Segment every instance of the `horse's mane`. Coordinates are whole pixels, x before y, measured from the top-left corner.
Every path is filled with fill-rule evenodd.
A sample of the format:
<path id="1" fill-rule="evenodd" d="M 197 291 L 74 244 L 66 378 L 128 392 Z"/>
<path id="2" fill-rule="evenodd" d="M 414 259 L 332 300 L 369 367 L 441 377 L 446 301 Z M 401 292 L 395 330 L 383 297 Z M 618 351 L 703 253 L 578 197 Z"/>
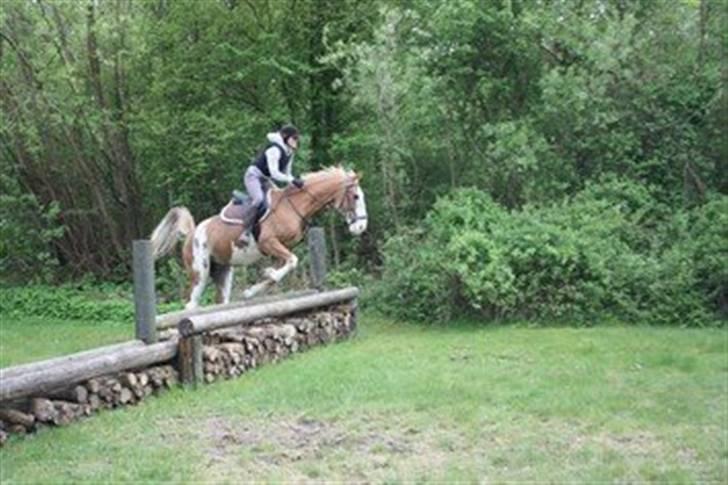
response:
<path id="1" fill-rule="evenodd" d="M 306 181 L 306 184 L 310 186 L 321 182 L 330 177 L 335 176 L 341 177 L 343 179 L 354 174 L 353 170 L 346 170 L 340 165 L 332 165 L 316 171 L 302 173 L 301 178 Z M 291 185 L 281 189 L 274 188 L 274 190 L 278 190 L 285 193 L 294 193 L 299 191 Z"/>
<path id="2" fill-rule="evenodd" d="M 326 167 L 320 170 L 311 172 L 304 173 L 301 177 L 305 180 L 314 181 L 320 178 L 328 177 L 334 175 L 347 176 L 352 171 L 348 171 L 340 165 L 331 165 L 333 166 Z"/>

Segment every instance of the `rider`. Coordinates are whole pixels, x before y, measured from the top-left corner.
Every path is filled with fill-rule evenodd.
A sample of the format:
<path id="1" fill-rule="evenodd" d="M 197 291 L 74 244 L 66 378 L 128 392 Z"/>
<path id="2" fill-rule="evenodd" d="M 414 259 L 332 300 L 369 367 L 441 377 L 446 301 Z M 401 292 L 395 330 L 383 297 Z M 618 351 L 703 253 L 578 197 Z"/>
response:
<path id="1" fill-rule="evenodd" d="M 285 125 L 278 131 L 267 134 L 268 143 L 263 151 L 252 163 L 247 169 L 244 176 L 244 184 L 247 192 L 251 199 L 251 209 L 252 213 L 248 219 L 250 221 L 236 243 L 239 246 L 247 244 L 251 236 L 249 236 L 264 208 L 266 181 L 271 179 L 277 182 L 294 184 L 299 189 L 303 187 L 303 180 L 292 175 L 292 168 L 295 152 L 298 148 L 299 138 L 299 131 L 294 125 Z"/>

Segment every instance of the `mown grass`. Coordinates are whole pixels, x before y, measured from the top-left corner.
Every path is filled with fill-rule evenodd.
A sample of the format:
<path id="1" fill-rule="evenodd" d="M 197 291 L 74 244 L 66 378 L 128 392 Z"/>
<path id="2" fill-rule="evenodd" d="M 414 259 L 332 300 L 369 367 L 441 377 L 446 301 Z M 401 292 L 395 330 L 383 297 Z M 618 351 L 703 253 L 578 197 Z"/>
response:
<path id="1" fill-rule="evenodd" d="M 94 348 L 103 345 L 134 339 L 134 330 L 133 323 L 110 321 L 101 322 L 91 321 L 67 321 L 44 317 L 37 317 L 14 320 L 3 318 L 0 314 L 0 367 L 19 364 L 72 353 Z"/>
<path id="2" fill-rule="evenodd" d="M 377 482 L 430 481 L 523 481 L 552 482 L 641 481 L 703 483 L 728 480 L 728 334 L 725 330 L 619 327 L 581 329 L 455 324 L 445 328 L 425 327 L 364 316 L 357 338 L 308 352 L 233 380 L 192 390 L 176 390 L 132 408 L 105 413 L 63 429 L 50 429 L 10 443 L 0 451 L 0 478 L 5 482 L 211 481 L 215 482 L 360 480 Z"/>

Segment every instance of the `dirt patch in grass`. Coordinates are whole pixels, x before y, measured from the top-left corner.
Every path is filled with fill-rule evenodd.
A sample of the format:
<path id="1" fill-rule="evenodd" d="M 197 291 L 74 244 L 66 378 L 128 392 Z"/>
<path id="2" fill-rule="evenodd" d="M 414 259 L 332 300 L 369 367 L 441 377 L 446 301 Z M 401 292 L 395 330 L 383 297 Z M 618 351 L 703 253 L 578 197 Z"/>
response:
<path id="1" fill-rule="evenodd" d="M 450 449 L 433 439 L 432 433 L 389 420 L 360 418 L 350 421 L 325 421 L 304 416 L 294 417 L 271 417 L 266 420 L 244 422 L 216 416 L 206 419 L 201 427 L 202 439 L 205 444 L 206 467 L 209 473 L 205 478 L 217 480 L 236 477 L 254 479 L 279 477 L 297 481 L 302 481 L 336 477 L 368 480 L 384 478 L 403 468 L 411 472 L 419 469 L 423 471 L 442 463 Z"/>
<path id="2" fill-rule="evenodd" d="M 559 481 L 582 477 L 587 473 L 608 473 L 611 478 L 639 481 L 648 468 L 656 479 L 677 471 L 689 477 L 705 479 L 713 478 L 694 450 L 648 431 L 615 432 L 606 428 L 596 429 L 580 422 L 529 417 L 483 420 L 477 425 L 423 419 L 414 415 L 395 415 L 386 413 L 326 419 L 305 416 L 281 416 L 273 414 L 250 420 L 229 416 L 209 416 L 199 420 L 193 430 L 186 429 L 184 439 L 192 441 L 202 454 L 196 479 L 208 481 L 238 483 L 242 481 L 293 481 L 297 483 L 328 481 L 352 481 L 375 482 L 406 480 L 425 481 L 535 480 Z"/>
<path id="3" fill-rule="evenodd" d="M 591 431 L 579 423 L 556 420 L 491 421 L 475 428 L 464 429 L 454 423 L 416 421 L 395 415 L 368 415 L 329 420 L 300 416 L 272 416 L 245 421 L 223 416 L 211 416 L 201 422 L 196 439 L 204 451 L 205 458 L 200 471 L 200 479 L 222 482 L 241 480 L 283 480 L 301 483 L 325 480 L 349 480 L 371 482 L 398 480 L 497 480 L 542 478 L 556 481 L 582 475 L 587 470 L 618 467 L 624 479 L 639 479 L 644 464 L 655 468 L 658 477 L 676 467 L 695 477 L 703 475 L 690 473 L 701 469 L 694 450 L 672 443 L 649 432 L 614 433 L 604 429 Z M 562 464 L 557 470 L 552 467 L 554 460 Z"/>

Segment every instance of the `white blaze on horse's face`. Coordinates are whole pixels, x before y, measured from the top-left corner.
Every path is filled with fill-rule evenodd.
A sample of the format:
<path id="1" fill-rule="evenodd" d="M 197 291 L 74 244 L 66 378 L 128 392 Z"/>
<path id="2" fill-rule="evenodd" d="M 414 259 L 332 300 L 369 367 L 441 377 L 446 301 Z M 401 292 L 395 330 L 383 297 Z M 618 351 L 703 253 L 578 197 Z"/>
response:
<path id="1" fill-rule="evenodd" d="M 362 234 L 367 229 L 367 212 L 364 194 L 360 187 L 357 186 L 355 196 L 354 195 L 355 203 L 353 213 L 347 217 L 348 220 L 349 230 L 351 234 L 357 236 Z"/>

